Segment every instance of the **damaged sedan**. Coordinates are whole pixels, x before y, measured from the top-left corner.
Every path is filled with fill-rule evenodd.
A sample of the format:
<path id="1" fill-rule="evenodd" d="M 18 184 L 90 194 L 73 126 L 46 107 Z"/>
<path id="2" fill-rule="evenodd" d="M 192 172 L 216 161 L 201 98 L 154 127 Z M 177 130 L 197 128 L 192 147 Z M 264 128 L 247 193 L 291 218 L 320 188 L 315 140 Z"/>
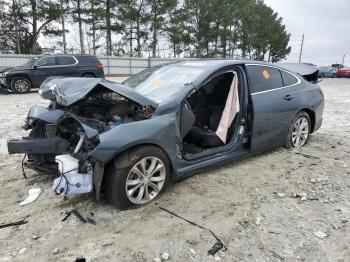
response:
<path id="1" fill-rule="evenodd" d="M 8 150 L 11 154 L 22 153 L 27 156 L 26 165 L 42 173 L 59 173 L 52 187 L 56 194 L 71 195 L 86 193 L 94 191 L 98 200 L 103 191 L 109 202 L 121 209 L 141 206 L 154 200 L 164 191 L 169 183 L 233 160 L 281 146 L 289 148 L 304 146 L 312 133 L 321 126 L 324 103 L 323 90 L 316 84 L 318 73 L 314 67 L 280 66 L 260 62 L 250 61 L 209 60 L 201 61 L 181 62 L 153 67 L 133 76 L 121 84 L 101 79 L 74 78 L 50 79 L 43 83 L 39 92 L 44 99 L 51 100 L 47 108 L 36 106 L 31 108 L 22 126 L 26 130 L 31 130 L 28 137 L 8 141 Z"/>

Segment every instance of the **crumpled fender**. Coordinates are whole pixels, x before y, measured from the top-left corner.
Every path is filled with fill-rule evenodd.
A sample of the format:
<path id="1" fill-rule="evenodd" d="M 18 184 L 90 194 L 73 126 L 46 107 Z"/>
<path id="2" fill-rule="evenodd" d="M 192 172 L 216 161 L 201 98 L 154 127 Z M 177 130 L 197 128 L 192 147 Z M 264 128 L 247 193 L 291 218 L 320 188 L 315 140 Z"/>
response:
<path id="1" fill-rule="evenodd" d="M 83 118 L 71 113 L 67 113 L 58 121 L 57 125 L 59 129 L 61 122 L 67 119 L 73 119 L 79 123 L 84 130 L 85 132 L 86 137 L 89 138 L 93 137 L 99 134 L 99 125 L 103 124 L 102 123 L 102 122 L 92 119 Z"/>
<path id="2" fill-rule="evenodd" d="M 57 123 L 58 119 L 64 114 L 64 111 L 60 110 L 56 110 L 34 105 L 36 106 L 32 106 L 22 126 L 22 128 L 26 130 L 32 127 L 31 125 L 31 121 L 29 120 L 39 120 L 43 121 L 47 123 L 53 124 Z"/>
<path id="3" fill-rule="evenodd" d="M 121 124 L 99 135 L 99 139 L 100 143 L 98 145 L 89 155 L 103 164 L 109 163 L 108 162 L 121 152 L 131 147 L 143 144 L 152 144 L 158 146 L 164 150 L 173 164 L 176 160 L 176 131 L 175 122 L 176 114 L 174 113 L 164 115 L 145 120 L 133 122 L 125 124 Z"/>

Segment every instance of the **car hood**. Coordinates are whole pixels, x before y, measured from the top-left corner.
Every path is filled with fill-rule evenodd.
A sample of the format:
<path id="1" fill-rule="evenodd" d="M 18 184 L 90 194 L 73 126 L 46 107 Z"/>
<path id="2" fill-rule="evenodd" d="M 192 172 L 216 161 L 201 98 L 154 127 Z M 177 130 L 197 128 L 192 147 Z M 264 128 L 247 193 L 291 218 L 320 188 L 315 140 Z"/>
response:
<path id="1" fill-rule="evenodd" d="M 319 70 L 317 67 L 305 64 L 299 63 L 282 63 L 277 65 L 281 66 L 280 67 L 290 71 L 298 74 L 304 77 L 304 79 L 305 79 L 310 82 L 317 82 L 318 78 L 318 74 Z"/>
<path id="2" fill-rule="evenodd" d="M 116 83 L 106 80 L 99 78 L 52 78 L 54 79 L 49 79 L 43 83 L 40 89 L 39 93 L 45 98 L 51 98 L 50 94 L 55 96 L 57 103 L 64 106 L 68 106 L 81 100 L 88 96 L 94 89 L 103 87 L 108 89 L 114 92 L 143 106 L 155 108 L 157 107 L 157 103 L 140 94 L 131 88 L 125 85 Z"/>
<path id="3" fill-rule="evenodd" d="M 0 68 L 0 73 L 3 73 L 11 70 L 12 69 L 14 68 L 12 67 L 9 67 L 5 68 Z"/>
<path id="4" fill-rule="evenodd" d="M 2 73 L 12 71 L 16 71 L 28 69 L 31 69 L 31 67 L 23 66 L 19 66 L 15 67 L 10 67 L 4 68 L 0 68 L 0 73 Z"/>

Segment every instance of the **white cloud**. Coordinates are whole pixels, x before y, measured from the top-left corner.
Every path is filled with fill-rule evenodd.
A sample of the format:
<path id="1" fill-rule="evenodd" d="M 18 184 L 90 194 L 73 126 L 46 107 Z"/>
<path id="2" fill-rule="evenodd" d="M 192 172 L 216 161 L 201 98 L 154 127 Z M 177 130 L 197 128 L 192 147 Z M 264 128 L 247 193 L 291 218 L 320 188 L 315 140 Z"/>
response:
<path id="1" fill-rule="evenodd" d="M 290 62 L 298 62 L 302 34 L 305 34 L 305 42 L 302 62 L 311 62 L 320 65 L 328 65 L 337 62 L 341 62 L 342 55 L 346 54 L 345 64 L 350 65 L 350 17 L 349 13 L 350 9 L 350 0 L 339 0 L 335 1 L 329 0 L 265 0 L 265 3 L 275 10 L 282 17 L 288 32 L 291 33 L 291 38 L 292 54 L 286 59 Z"/>

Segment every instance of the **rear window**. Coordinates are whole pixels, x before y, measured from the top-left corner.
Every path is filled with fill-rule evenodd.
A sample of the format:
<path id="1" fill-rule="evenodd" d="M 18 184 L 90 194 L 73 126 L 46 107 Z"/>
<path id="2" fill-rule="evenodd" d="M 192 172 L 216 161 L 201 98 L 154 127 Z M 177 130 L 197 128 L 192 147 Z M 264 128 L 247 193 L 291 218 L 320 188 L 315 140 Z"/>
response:
<path id="1" fill-rule="evenodd" d="M 56 65 L 56 61 L 55 57 L 47 57 L 40 59 L 36 64 L 36 65 L 41 66 L 51 66 Z"/>
<path id="2" fill-rule="evenodd" d="M 274 68 L 263 66 L 247 66 L 247 70 L 250 88 L 250 92 L 253 93 L 261 92 L 282 87 L 283 87 L 283 83 L 281 74 L 280 70 Z"/>
<path id="3" fill-rule="evenodd" d="M 81 64 L 94 64 L 94 65 L 102 63 L 95 57 L 93 56 L 77 56 L 77 58 Z"/>
<path id="4" fill-rule="evenodd" d="M 73 57 L 69 56 L 59 56 L 57 57 L 58 65 L 71 65 L 76 63 L 76 61 Z"/>
<path id="5" fill-rule="evenodd" d="M 293 75 L 285 71 L 281 70 L 282 78 L 283 78 L 283 82 L 284 86 L 288 86 L 296 84 L 298 81 Z"/>

